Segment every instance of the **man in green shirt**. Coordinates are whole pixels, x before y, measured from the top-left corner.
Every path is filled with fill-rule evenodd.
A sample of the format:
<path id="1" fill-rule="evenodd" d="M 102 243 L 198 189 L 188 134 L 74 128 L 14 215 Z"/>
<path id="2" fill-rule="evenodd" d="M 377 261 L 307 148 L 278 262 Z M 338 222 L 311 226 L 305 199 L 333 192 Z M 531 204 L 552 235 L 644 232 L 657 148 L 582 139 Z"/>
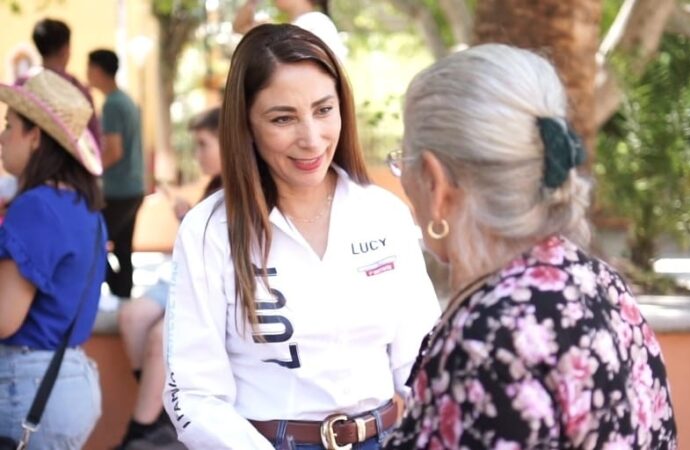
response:
<path id="1" fill-rule="evenodd" d="M 100 49 L 89 53 L 87 75 L 90 85 L 102 92 L 107 97 L 103 106 L 101 121 L 102 133 L 102 158 L 104 169 L 103 184 L 106 207 L 103 212 L 108 229 L 109 238 L 113 245 L 113 252 L 119 262 L 119 270 L 109 266 L 106 280 L 112 293 L 119 297 L 131 297 L 133 267 L 131 262 L 132 242 L 137 211 L 142 204 L 144 192 L 144 171 L 142 149 L 140 112 L 137 106 L 128 95 L 117 86 L 115 76 L 119 67 L 118 56 L 110 50 Z"/>

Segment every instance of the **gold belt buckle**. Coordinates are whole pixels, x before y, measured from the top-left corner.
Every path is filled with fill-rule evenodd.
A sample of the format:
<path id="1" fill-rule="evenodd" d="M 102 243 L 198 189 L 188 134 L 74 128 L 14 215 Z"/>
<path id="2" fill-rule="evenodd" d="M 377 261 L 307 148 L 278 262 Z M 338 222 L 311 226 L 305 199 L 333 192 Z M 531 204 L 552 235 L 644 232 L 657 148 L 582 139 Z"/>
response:
<path id="1" fill-rule="evenodd" d="M 343 446 L 339 446 L 336 440 L 337 435 L 332 427 L 337 423 L 347 421 L 348 417 L 343 414 L 337 414 L 328 417 L 323 421 L 320 428 L 320 432 L 322 444 L 327 450 L 352 450 L 352 444 L 347 444 Z M 358 436 L 359 434 L 359 424 L 358 426 Z"/>
<path id="2" fill-rule="evenodd" d="M 357 438 L 359 443 L 364 442 L 366 439 L 366 423 L 364 419 L 360 417 L 354 419 L 355 425 L 356 423 L 357 433 Z"/>

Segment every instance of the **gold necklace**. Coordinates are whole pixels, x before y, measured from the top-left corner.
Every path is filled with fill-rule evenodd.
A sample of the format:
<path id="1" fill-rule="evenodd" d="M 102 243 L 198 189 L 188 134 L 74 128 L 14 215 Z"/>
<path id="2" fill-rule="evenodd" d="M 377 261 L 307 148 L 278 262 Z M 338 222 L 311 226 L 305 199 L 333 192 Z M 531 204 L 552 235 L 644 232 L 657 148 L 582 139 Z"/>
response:
<path id="1" fill-rule="evenodd" d="M 312 218 L 300 218 L 286 212 L 285 214 L 290 220 L 305 223 L 315 223 L 324 217 L 328 213 L 330 212 L 332 200 L 333 200 L 333 194 L 329 194 L 326 199 L 325 205 L 321 211 Z"/>

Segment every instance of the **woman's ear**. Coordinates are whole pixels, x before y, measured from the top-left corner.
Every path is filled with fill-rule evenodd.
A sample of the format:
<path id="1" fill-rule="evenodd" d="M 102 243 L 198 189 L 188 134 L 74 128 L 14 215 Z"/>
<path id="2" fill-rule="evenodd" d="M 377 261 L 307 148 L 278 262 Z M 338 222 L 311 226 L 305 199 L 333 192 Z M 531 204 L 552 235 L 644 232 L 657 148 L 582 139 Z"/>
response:
<path id="1" fill-rule="evenodd" d="M 426 150 L 422 152 L 422 168 L 424 175 L 424 181 L 427 185 L 430 196 L 429 201 L 430 201 L 429 210 L 432 220 L 439 220 L 447 218 L 452 206 L 453 200 L 457 194 L 457 189 L 454 183 L 449 178 L 448 174 L 440 160 L 430 151 Z"/>
<path id="2" fill-rule="evenodd" d="M 29 130 L 27 132 L 30 143 L 30 148 L 32 152 L 36 151 L 40 147 L 41 141 L 41 130 L 38 126 L 34 126 Z"/>

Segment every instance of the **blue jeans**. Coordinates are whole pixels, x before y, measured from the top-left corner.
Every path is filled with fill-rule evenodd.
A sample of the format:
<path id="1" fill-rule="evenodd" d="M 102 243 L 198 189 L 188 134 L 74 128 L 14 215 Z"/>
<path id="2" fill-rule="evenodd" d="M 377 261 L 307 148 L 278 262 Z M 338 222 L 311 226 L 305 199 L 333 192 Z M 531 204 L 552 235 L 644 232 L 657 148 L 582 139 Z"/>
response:
<path id="1" fill-rule="evenodd" d="M 317 444 L 294 442 L 291 436 L 287 436 L 285 432 L 286 430 L 287 421 L 280 421 L 282 422 L 279 426 L 278 436 L 276 436 L 276 441 L 274 445 L 277 450 L 325 450 L 321 444 Z M 358 443 L 352 445 L 352 450 L 380 450 L 388 435 L 392 432 L 392 427 L 381 432 L 377 435 L 365 441 Z M 378 430 L 383 428 L 380 414 L 378 410 L 370 412 L 375 416 Z"/>
<path id="2" fill-rule="evenodd" d="M 101 395 L 97 370 L 94 363 L 87 357 L 81 349 L 67 349 L 57 380 L 48 401 L 38 429 L 31 437 L 28 450 L 77 450 L 83 447 L 101 414 Z M 21 425 L 25 418 L 47 367 L 53 355 L 52 351 L 31 350 L 23 347 L 4 346 L 0 344 L 0 435 L 11 437 L 18 441 L 22 433 Z"/>
<path id="3" fill-rule="evenodd" d="M 374 437 L 361 443 L 353 444 L 352 449 L 355 450 L 379 450 L 383 447 L 378 437 Z M 298 443 L 292 446 L 286 445 L 282 447 L 276 446 L 276 449 L 283 450 L 324 450 L 323 446 L 319 444 L 300 444 Z"/>

